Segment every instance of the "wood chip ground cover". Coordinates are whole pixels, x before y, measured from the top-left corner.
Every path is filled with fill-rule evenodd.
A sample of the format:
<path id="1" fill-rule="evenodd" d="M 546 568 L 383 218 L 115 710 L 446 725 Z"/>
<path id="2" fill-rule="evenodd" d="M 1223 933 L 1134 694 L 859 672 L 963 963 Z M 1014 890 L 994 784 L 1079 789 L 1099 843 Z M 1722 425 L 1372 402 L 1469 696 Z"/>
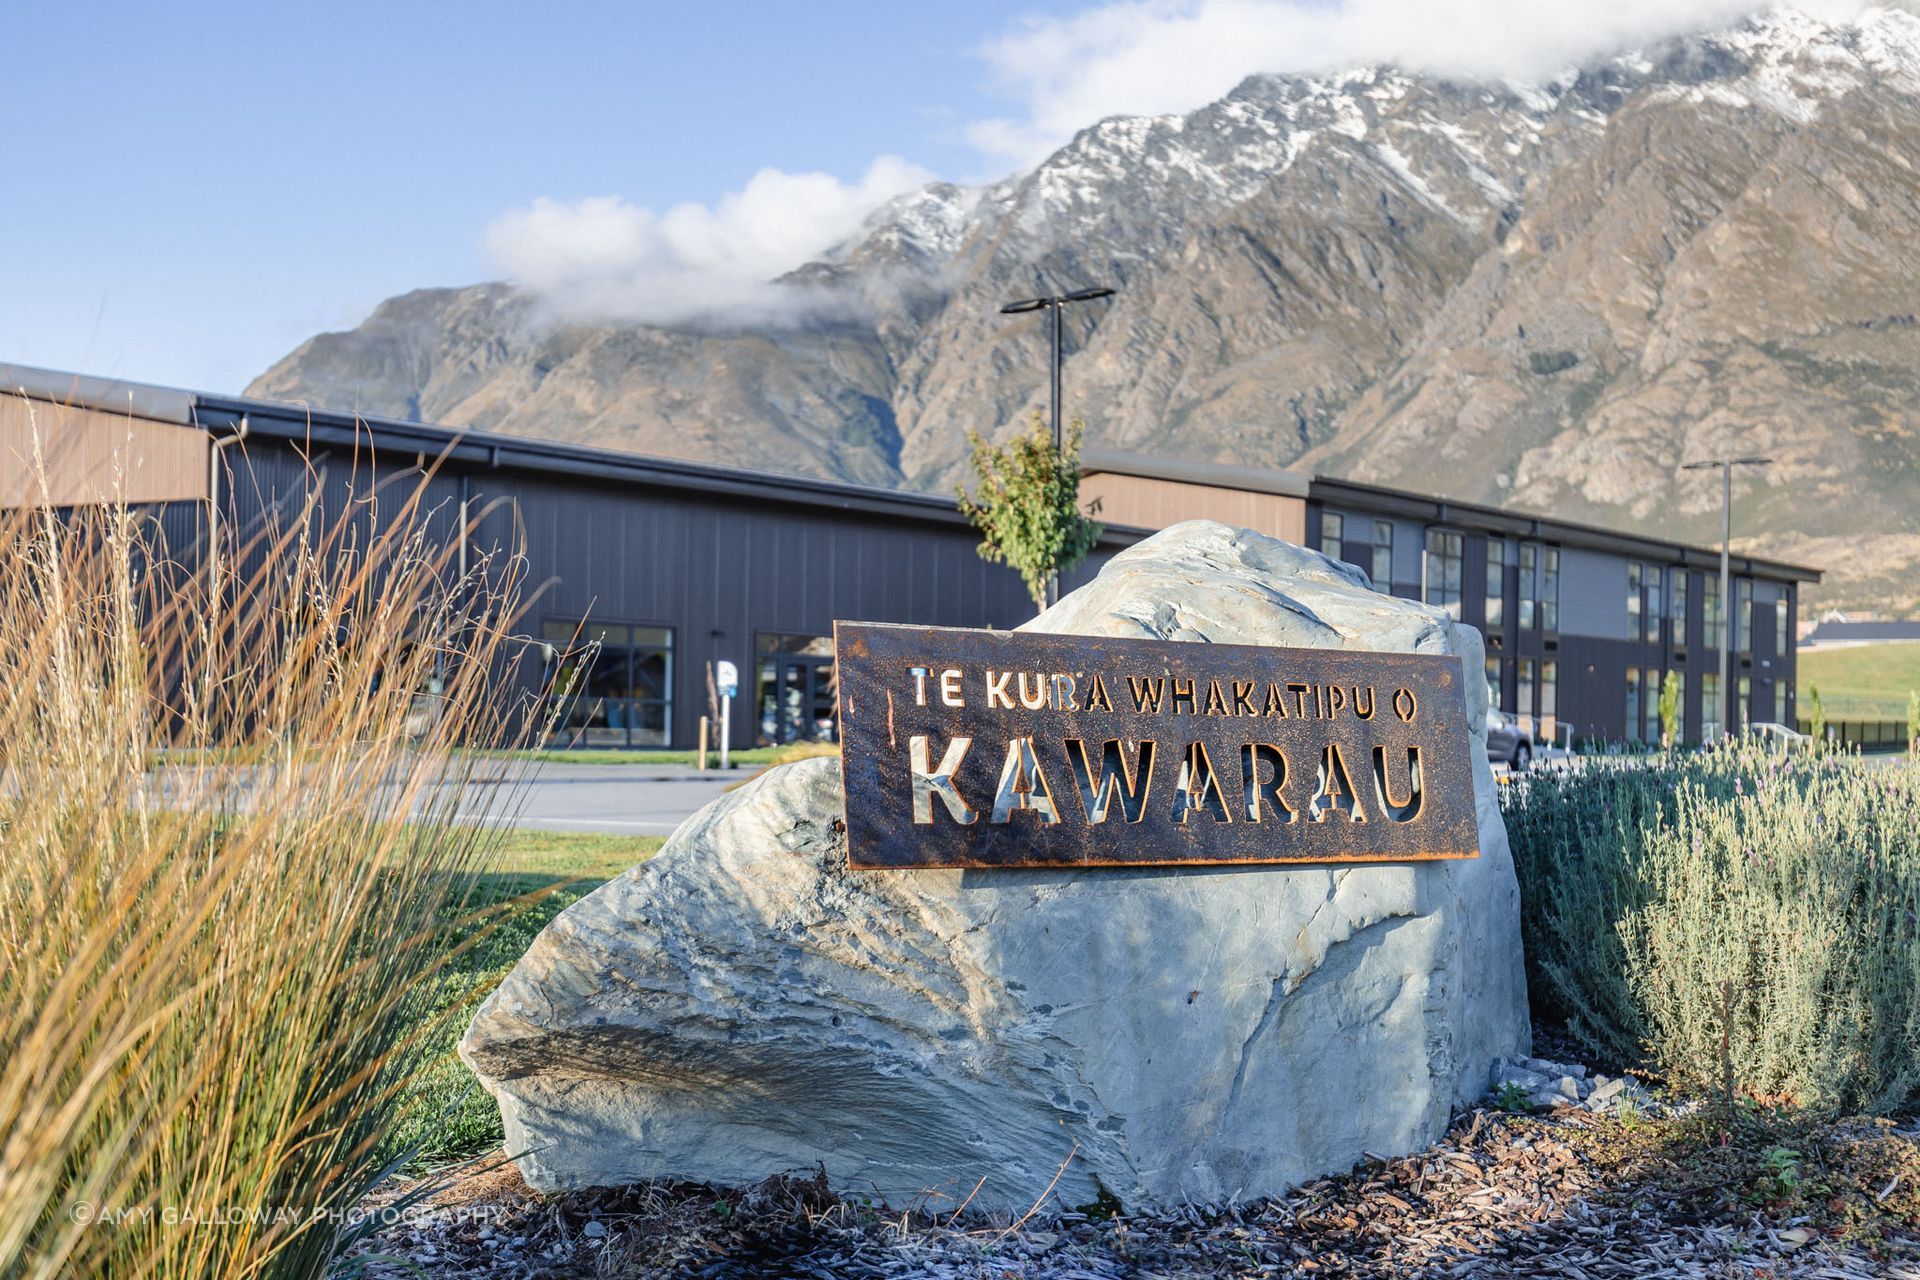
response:
<path id="1" fill-rule="evenodd" d="M 537 1197 L 509 1166 L 467 1176 L 381 1230 L 364 1248 L 406 1262 L 367 1262 L 369 1275 L 541 1280 L 577 1277 L 700 1277 L 781 1280 L 876 1280 L 880 1278 L 1082 1280 L 1167 1277 L 1566 1277 L 1572 1280 L 1662 1280 L 1666 1277 L 1805 1277 L 1823 1280 L 1920 1280 L 1920 1125 L 1747 1116 L 1730 1126 L 1705 1112 L 1681 1119 L 1625 1121 L 1566 1108 L 1536 1117 L 1483 1109 L 1462 1113 L 1442 1144 L 1406 1158 L 1369 1163 L 1275 1199 L 1124 1216 L 1043 1206 L 1012 1223 L 918 1206 L 897 1210 L 840 1198 L 821 1176 L 777 1178 L 745 1191 L 666 1183 Z M 393 1202 L 397 1188 L 368 1207 Z"/>

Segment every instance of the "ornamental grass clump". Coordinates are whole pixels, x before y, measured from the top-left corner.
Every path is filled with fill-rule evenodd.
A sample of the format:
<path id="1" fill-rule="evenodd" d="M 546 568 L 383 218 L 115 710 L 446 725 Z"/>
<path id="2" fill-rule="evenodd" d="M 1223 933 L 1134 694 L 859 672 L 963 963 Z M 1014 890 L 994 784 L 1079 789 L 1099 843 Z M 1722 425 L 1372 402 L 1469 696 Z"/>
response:
<path id="1" fill-rule="evenodd" d="M 1571 777 L 1533 782 L 1506 805 L 1523 897 L 1523 926 L 1537 1011 L 1611 1061 L 1649 1064 L 1683 1087 L 1817 1108 L 1890 1113 L 1920 1104 L 1920 770 L 1902 760 L 1874 768 L 1855 756 L 1824 750 L 1778 755 L 1741 743 L 1694 755 L 1661 757 L 1647 767 L 1605 766 Z"/>
<path id="2" fill-rule="evenodd" d="M 227 531 L 225 556 L 209 566 L 201 548 L 168 548 L 157 524 L 126 507 L 0 512 L 0 1248 L 0 1276 L 236 1277 L 322 1275 L 353 1228 L 351 1211 L 390 1167 L 393 1102 L 441 1051 L 447 1029 L 421 1016 L 449 959 L 475 935 L 450 927 L 501 837 L 499 828 L 459 820 L 478 768 L 498 776 L 506 766 L 463 748 L 512 745 L 525 716 L 503 696 L 518 563 L 489 559 L 460 572 L 445 514 L 424 509 L 425 478 L 411 468 L 378 492 L 361 488 L 343 519 L 326 527 L 297 498 L 269 528 Z"/>

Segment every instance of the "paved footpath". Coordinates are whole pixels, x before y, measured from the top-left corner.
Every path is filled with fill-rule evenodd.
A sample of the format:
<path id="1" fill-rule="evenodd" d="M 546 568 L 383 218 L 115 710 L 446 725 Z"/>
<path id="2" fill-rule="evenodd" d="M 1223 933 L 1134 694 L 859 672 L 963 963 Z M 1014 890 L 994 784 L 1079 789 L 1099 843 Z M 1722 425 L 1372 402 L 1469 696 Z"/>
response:
<path id="1" fill-rule="evenodd" d="M 702 773 L 687 767 L 654 765 L 544 764 L 536 766 L 525 788 L 514 824 L 527 829 L 647 835 L 668 835 L 690 815 L 723 793 L 728 786 L 745 780 L 758 772 L 758 766 Z M 476 804 L 470 816 L 503 817 L 510 800 L 504 796 L 482 808 Z"/>

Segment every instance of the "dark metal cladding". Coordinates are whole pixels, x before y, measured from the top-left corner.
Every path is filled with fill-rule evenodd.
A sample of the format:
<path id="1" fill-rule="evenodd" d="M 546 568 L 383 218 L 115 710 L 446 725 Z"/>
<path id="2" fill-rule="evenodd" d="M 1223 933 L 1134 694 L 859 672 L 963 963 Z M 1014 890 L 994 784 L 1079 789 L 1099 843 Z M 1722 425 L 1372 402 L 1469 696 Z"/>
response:
<path id="1" fill-rule="evenodd" d="M 1454 657 L 1205 644 L 841 622 L 835 630 L 849 862 L 854 868 L 1162 866 L 1225 863 L 1349 863 L 1478 857 L 1478 832 L 1461 666 Z"/>

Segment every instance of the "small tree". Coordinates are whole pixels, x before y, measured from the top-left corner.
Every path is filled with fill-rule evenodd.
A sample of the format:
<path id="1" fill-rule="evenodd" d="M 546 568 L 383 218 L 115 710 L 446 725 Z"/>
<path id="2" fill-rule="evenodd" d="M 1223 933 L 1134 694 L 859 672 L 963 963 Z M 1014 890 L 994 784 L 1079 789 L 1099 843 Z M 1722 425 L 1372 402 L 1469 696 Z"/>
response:
<path id="1" fill-rule="evenodd" d="M 1103 526 L 1087 517 L 1099 508 L 1096 501 L 1084 515 L 1078 505 L 1079 476 L 1077 457 L 1084 424 L 1077 418 L 1070 423 L 1061 450 L 1055 450 L 1046 421 L 1035 411 L 1029 430 L 998 447 L 970 430 L 971 461 L 977 480 L 977 495 L 970 495 L 963 486 L 958 492 L 959 507 L 984 536 L 978 552 L 987 562 L 1009 564 L 1020 576 L 1039 610 L 1046 608 L 1048 587 L 1055 575 L 1078 564 L 1098 541 Z"/>
<path id="2" fill-rule="evenodd" d="M 1808 689 L 1808 704 L 1811 735 L 1817 744 L 1825 743 L 1827 719 L 1825 709 L 1817 685 L 1809 684 Z"/>
<path id="3" fill-rule="evenodd" d="M 1669 670 L 1664 677 L 1658 698 L 1657 708 L 1663 747 L 1671 747 L 1678 741 L 1679 735 L 1681 689 L 1678 672 Z"/>
<path id="4" fill-rule="evenodd" d="M 1907 721 L 1910 755 L 1920 755 L 1920 691 L 1910 691 L 1907 707 Z"/>

